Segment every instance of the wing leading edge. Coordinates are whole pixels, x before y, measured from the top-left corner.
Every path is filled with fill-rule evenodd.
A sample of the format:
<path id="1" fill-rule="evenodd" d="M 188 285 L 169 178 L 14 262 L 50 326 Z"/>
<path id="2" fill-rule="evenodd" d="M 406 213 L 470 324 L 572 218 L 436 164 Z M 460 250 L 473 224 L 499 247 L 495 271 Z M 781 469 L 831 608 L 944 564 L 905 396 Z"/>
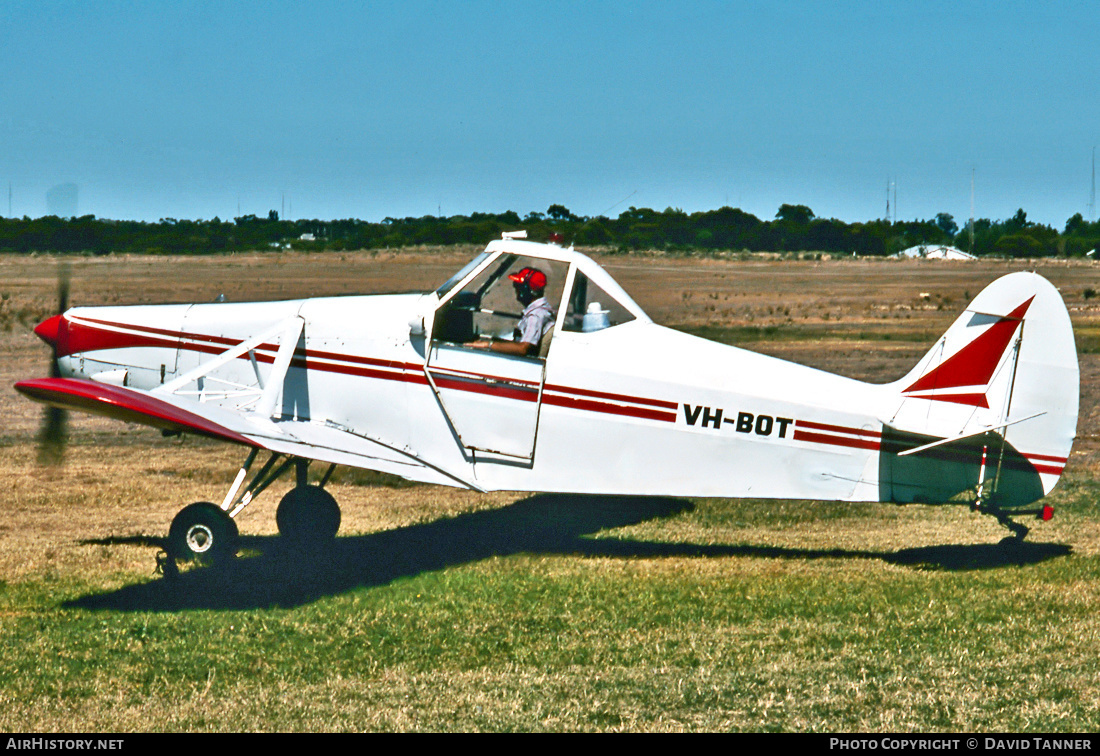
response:
<path id="1" fill-rule="evenodd" d="M 193 433 L 249 446 L 261 446 L 244 436 L 208 418 L 137 390 L 87 380 L 64 378 L 45 378 L 17 382 L 15 388 L 27 397 L 50 406 L 90 413 L 124 421 L 149 425 L 163 430 Z"/>

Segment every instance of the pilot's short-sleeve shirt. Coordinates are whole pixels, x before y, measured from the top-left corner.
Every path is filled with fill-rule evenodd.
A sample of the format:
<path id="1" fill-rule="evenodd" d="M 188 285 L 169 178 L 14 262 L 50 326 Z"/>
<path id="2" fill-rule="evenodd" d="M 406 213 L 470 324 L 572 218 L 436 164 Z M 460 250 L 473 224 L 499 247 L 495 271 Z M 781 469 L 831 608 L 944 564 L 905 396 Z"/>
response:
<path id="1" fill-rule="evenodd" d="M 553 310 L 544 296 L 530 303 L 524 310 L 515 330 L 515 338 L 519 341 L 538 346 L 546 332 L 553 326 L 554 318 Z"/>

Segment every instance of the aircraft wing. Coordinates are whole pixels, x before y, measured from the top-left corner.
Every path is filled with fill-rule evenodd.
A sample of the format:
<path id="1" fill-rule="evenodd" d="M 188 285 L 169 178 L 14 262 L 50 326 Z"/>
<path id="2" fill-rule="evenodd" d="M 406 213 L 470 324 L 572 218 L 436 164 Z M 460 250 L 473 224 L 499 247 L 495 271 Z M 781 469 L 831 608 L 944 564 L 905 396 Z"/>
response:
<path id="1" fill-rule="evenodd" d="M 87 380 L 64 378 L 43 378 L 16 383 L 16 389 L 33 400 L 64 409 L 70 409 L 151 426 L 162 430 L 191 433 L 287 455 L 389 473 L 414 481 L 481 490 L 476 484 L 427 462 L 412 452 L 334 425 L 300 421 L 275 421 L 253 413 L 235 411 L 171 394 L 152 394 L 145 391 Z"/>

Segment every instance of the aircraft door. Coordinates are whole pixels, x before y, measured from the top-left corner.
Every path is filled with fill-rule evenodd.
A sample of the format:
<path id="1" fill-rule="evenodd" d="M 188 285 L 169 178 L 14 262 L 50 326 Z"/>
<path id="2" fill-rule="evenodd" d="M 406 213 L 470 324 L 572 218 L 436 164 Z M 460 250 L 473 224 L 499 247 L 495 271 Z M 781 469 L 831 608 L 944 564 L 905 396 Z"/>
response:
<path id="1" fill-rule="evenodd" d="M 534 456 L 547 357 L 555 325 L 552 319 L 538 349 L 522 356 L 484 348 L 488 341 L 522 343 L 516 328 L 526 304 L 517 301 L 517 291 L 508 276 L 535 267 L 548 278 L 543 295 L 555 319 L 562 297 L 568 265 L 555 261 L 506 254 L 497 259 L 439 307 L 435 315 L 425 372 L 449 423 L 463 448 L 527 460 Z"/>
<path id="2" fill-rule="evenodd" d="M 496 453 L 526 459 L 533 457 L 544 374 L 544 360 L 502 356 L 479 352 L 445 343 L 433 343 L 429 362 L 428 373 L 447 418 L 463 446 L 469 449 Z"/>

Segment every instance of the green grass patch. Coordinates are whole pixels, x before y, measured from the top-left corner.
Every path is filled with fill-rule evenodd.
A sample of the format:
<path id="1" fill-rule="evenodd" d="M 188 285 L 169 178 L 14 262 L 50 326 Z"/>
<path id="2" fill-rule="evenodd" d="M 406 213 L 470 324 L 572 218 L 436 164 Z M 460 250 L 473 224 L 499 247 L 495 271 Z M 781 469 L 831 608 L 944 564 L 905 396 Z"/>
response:
<path id="1" fill-rule="evenodd" d="M 1079 327 L 1079 326 L 1074 328 L 1074 333 L 1078 354 L 1093 354 L 1100 353 L 1100 328 Z"/>
<path id="2" fill-rule="evenodd" d="M 962 509 L 728 501 L 667 502 L 632 516 L 620 504 L 535 497 L 511 505 L 385 532 L 343 535 L 329 552 L 310 559 L 280 551 L 277 538 L 253 538 L 248 554 L 225 569 L 186 569 L 175 583 L 123 570 L 69 575 L 47 567 L 22 582 L 0 584 L 0 725 L 8 731 L 578 730 L 1017 731 L 1094 731 L 1100 723 L 1097 556 L 1034 539 L 1032 547 L 1011 551 L 996 545 L 1001 533 Z M 1060 496 L 1059 515 L 1077 528 L 1095 529 L 1095 484 L 1071 481 Z"/>

